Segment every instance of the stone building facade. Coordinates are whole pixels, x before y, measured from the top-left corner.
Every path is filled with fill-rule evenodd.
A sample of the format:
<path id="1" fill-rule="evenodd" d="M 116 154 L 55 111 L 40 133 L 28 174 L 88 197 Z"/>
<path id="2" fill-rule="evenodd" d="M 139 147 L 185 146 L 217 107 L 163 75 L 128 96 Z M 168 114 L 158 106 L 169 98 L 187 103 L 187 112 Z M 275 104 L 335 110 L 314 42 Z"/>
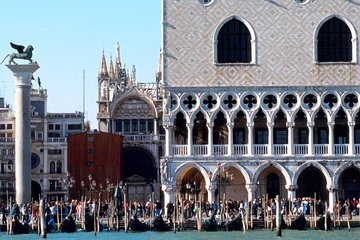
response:
<path id="1" fill-rule="evenodd" d="M 49 201 L 54 201 L 61 198 L 66 200 L 68 196 L 68 186 L 66 185 L 68 169 L 67 164 L 67 145 L 66 138 L 70 135 L 82 132 L 84 127 L 84 114 L 79 112 L 71 113 L 52 113 L 47 111 L 47 90 L 42 88 L 40 84 L 36 89 L 33 85 L 30 91 L 31 125 L 31 160 L 31 177 L 32 199 L 36 200 L 40 196 L 44 197 Z M 15 116 L 14 112 L 8 105 L 4 104 L 4 99 L 0 97 L 0 110 L 1 114 L 0 121 L 0 195 L 1 199 L 5 201 L 9 196 L 14 200 L 15 190 L 15 178 L 14 174 L 15 152 Z"/>
<path id="2" fill-rule="evenodd" d="M 161 160 L 161 178 L 165 202 L 174 201 L 175 194 L 185 198 L 201 197 L 210 202 L 218 202 L 225 197 L 238 200 L 249 200 L 267 193 L 271 198 L 278 194 L 282 197 L 315 197 L 328 200 L 331 206 L 337 199 L 360 198 L 360 119 L 359 110 L 360 78 L 358 33 L 360 29 L 360 5 L 356 1 L 336 0 L 279 0 L 275 1 L 231 0 L 162 0 L 162 32 L 164 100 L 163 118 L 166 140 L 164 156 Z"/>
<path id="3" fill-rule="evenodd" d="M 162 103 L 161 72 L 159 69 L 156 73 L 156 81 L 147 83 L 139 83 L 136 79 L 136 69 L 133 65 L 131 72 L 122 63 L 120 57 L 120 47 L 118 43 L 116 46 L 116 55 L 114 64 L 111 57 L 108 68 L 104 53 L 103 53 L 98 76 L 98 111 L 97 118 L 99 131 L 108 133 L 119 134 L 123 136 L 123 146 L 121 167 L 123 170 L 123 178 L 120 180 L 127 184 L 127 191 L 130 201 L 148 201 L 153 191 L 155 200 L 160 200 L 161 196 L 160 175 L 160 158 L 163 154 L 164 138 L 164 130 L 162 127 Z"/>

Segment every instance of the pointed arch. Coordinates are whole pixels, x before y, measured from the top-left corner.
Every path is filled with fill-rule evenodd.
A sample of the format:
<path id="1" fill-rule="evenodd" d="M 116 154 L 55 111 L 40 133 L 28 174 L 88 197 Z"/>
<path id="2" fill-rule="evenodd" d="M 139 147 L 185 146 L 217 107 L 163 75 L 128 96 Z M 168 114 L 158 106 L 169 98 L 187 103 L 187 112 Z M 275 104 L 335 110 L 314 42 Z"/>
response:
<path id="1" fill-rule="evenodd" d="M 344 17 L 340 15 L 332 14 L 322 20 L 319 24 L 314 33 L 314 61 L 318 63 L 321 62 L 346 62 L 357 63 L 357 46 L 358 42 L 356 30 L 354 26 L 349 20 Z M 328 40 L 330 36 L 335 40 L 331 42 L 331 45 Z M 335 50 L 339 49 L 343 51 L 339 54 Z M 344 38 L 346 39 L 344 43 L 339 39 Z M 335 31 L 335 25 L 338 27 L 339 31 Z"/>
<path id="2" fill-rule="evenodd" d="M 293 177 L 292 182 L 295 184 L 297 184 L 300 174 L 307 168 L 312 166 L 316 168 L 321 171 L 324 176 L 326 180 L 327 188 L 328 188 L 333 185 L 332 179 L 330 174 L 326 168 L 324 166 L 317 162 L 313 161 L 308 161 L 300 166 L 296 171 Z"/>
<path id="3" fill-rule="evenodd" d="M 281 165 L 277 163 L 273 162 L 272 163 L 268 162 L 268 163 L 263 164 L 258 167 L 255 172 L 252 179 L 252 182 L 255 183 L 257 182 L 257 180 L 262 172 L 269 167 L 271 167 L 271 166 L 277 169 L 281 172 L 285 179 L 286 183 L 286 185 L 291 185 L 292 181 L 288 171 Z"/>
<path id="4" fill-rule="evenodd" d="M 341 165 L 340 167 L 336 169 L 334 173 L 334 177 L 333 182 L 335 186 L 338 186 L 339 180 L 342 173 L 346 170 L 352 167 L 357 168 L 360 172 L 360 165 L 352 162 L 348 162 L 346 163 Z"/>
<path id="5" fill-rule="evenodd" d="M 209 175 L 205 168 L 198 164 L 193 162 L 187 162 L 180 165 L 175 169 L 174 176 L 172 179 L 172 185 L 176 185 L 176 182 L 180 175 L 185 171 L 190 168 L 194 168 L 198 170 L 202 175 L 204 178 L 206 186 L 210 186 L 210 180 Z"/>
<path id="6" fill-rule="evenodd" d="M 251 184 L 251 178 L 248 172 L 245 168 L 238 164 L 230 162 L 226 163 L 224 163 L 220 165 L 220 168 L 216 168 L 216 169 L 212 175 L 211 179 L 211 182 L 215 182 L 216 180 L 216 176 L 220 174 L 221 169 L 233 167 L 239 171 L 243 176 L 245 180 L 246 184 Z"/>
<path id="7" fill-rule="evenodd" d="M 219 23 L 214 33 L 214 60 L 215 64 L 241 63 L 256 64 L 256 37 L 255 32 L 253 28 L 250 23 L 241 17 L 233 15 L 226 18 Z M 236 49 L 235 46 L 227 46 L 228 49 L 224 49 L 227 47 L 222 44 L 222 40 L 218 38 L 223 38 L 230 37 L 227 35 L 233 34 L 234 31 L 240 35 L 240 42 L 237 42 Z M 244 56 L 234 56 L 228 59 L 222 54 L 226 53 L 223 51 L 229 50 L 229 52 L 233 52 L 231 50 L 236 50 L 240 55 L 244 53 Z M 229 31 L 225 31 L 231 28 L 233 32 Z M 240 46 L 240 43 L 244 45 Z"/>

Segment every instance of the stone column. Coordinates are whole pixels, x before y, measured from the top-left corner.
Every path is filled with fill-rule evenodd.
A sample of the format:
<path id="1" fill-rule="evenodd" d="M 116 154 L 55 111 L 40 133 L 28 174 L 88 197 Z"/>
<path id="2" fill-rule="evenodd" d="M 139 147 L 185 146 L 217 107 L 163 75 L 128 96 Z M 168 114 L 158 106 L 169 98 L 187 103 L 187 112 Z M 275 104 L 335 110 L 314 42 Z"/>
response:
<path id="1" fill-rule="evenodd" d="M 193 154 L 193 123 L 187 123 L 186 126 L 187 126 L 188 134 L 188 143 L 187 141 L 188 147 L 187 147 L 188 149 L 188 156 L 192 156 Z"/>
<path id="2" fill-rule="evenodd" d="M 308 122 L 307 124 L 309 132 L 308 137 L 308 155 L 313 156 L 314 154 L 314 143 L 313 139 L 314 131 L 313 132 L 315 123 L 313 122 Z"/>
<path id="3" fill-rule="evenodd" d="M 348 154 L 350 155 L 354 155 L 355 151 L 355 145 L 354 136 L 354 132 L 355 122 L 348 122 L 349 130 L 349 139 Z"/>
<path id="4" fill-rule="evenodd" d="M 253 122 L 249 122 L 248 124 L 247 122 L 248 132 L 248 155 L 253 156 L 254 154 L 253 150 L 254 142 L 254 124 Z"/>
<path id="5" fill-rule="evenodd" d="M 287 155 L 293 156 L 294 154 L 294 129 L 295 123 L 293 122 L 287 122 L 288 132 L 288 146 Z"/>
<path id="6" fill-rule="evenodd" d="M 168 123 L 164 123 L 165 133 L 165 157 L 166 157 L 170 156 L 171 152 L 170 149 L 172 142 L 172 125 Z"/>
<path id="7" fill-rule="evenodd" d="M 285 187 L 288 191 L 288 197 L 287 195 L 288 199 L 290 199 L 291 200 L 296 198 L 296 191 L 298 187 L 297 185 L 286 185 Z"/>
<path id="8" fill-rule="evenodd" d="M 162 190 L 164 194 L 164 203 L 163 208 L 165 211 L 165 215 L 167 215 L 167 209 L 166 207 L 169 202 L 174 203 L 174 193 L 176 188 L 174 186 L 170 185 L 162 185 Z"/>
<path id="9" fill-rule="evenodd" d="M 329 212 L 333 213 L 333 209 L 336 199 L 336 193 L 337 189 L 336 186 L 332 185 L 328 185 L 327 188 L 329 192 Z"/>
<path id="10" fill-rule="evenodd" d="M 328 153 L 330 155 L 334 155 L 334 129 L 335 123 L 333 122 L 329 122 L 328 125 L 329 132 L 329 136 Z"/>
<path id="11" fill-rule="evenodd" d="M 213 156 L 214 155 L 213 150 L 213 129 L 214 125 L 213 123 L 209 123 L 207 124 L 208 130 L 208 154 L 209 156 Z"/>
<path id="12" fill-rule="evenodd" d="M 28 204 L 31 200 L 31 140 L 30 117 L 30 100 L 31 78 L 33 74 L 40 66 L 36 63 L 25 65 L 6 65 L 13 72 L 15 83 L 15 186 L 16 204 Z"/>
<path id="13" fill-rule="evenodd" d="M 252 202 L 254 198 L 255 199 L 256 198 L 255 193 L 257 186 L 258 185 L 252 184 L 247 184 L 246 187 L 248 195 L 247 202 Z"/>
<path id="14" fill-rule="evenodd" d="M 273 147 L 274 149 L 273 144 L 274 146 L 273 141 L 273 130 L 274 124 L 273 122 L 269 122 L 267 123 L 268 129 L 268 133 L 269 131 L 268 138 L 268 150 L 267 155 L 268 155 L 272 156 L 273 154 Z"/>
<path id="15" fill-rule="evenodd" d="M 159 140 L 158 129 L 158 121 L 155 117 L 154 122 L 154 136 L 153 140 L 155 141 Z M 140 124 L 140 121 L 139 122 Z M 139 128 L 140 130 L 140 127 Z"/>
<path id="16" fill-rule="evenodd" d="M 227 122 L 228 132 L 228 154 L 226 155 L 231 156 L 232 156 L 234 151 L 232 150 L 234 149 L 233 144 L 233 131 L 234 123 L 232 122 L 228 123 Z"/>
<path id="17" fill-rule="evenodd" d="M 208 194 L 208 199 L 207 199 L 210 204 L 214 203 L 215 201 L 215 188 L 213 184 L 208 185 L 210 186 L 206 186 L 207 194 L 208 192 L 207 196 Z"/>

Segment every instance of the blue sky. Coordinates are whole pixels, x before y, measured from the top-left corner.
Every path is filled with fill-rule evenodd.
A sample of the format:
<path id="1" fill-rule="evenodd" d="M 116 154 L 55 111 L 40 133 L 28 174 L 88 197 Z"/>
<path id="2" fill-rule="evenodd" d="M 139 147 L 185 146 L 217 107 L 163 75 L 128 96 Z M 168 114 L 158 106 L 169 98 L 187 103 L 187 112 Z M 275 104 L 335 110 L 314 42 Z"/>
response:
<path id="1" fill-rule="evenodd" d="M 161 43 L 161 0 L 58 0 L 33 0 L 29 1 L 19 0 L 0 0 L 0 62 L 9 53 L 16 51 L 11 48 L 9 43 L 12 42 L 26 46 L 30 44 L 34 46 L 33 59 L 39 63 L 40 69 L 35 73 L 35 77 L 41 77 L 42 87 L 48 89 L 48 112 L 69 112 L 82 111 L 83 107 L 83 70 L 85 70 L 86 108 L 85 114 L 90 121 L 92 128 L 97 128 L 96 114 L 97 110 L 97 76 L 99 69 L 103 49 L 109 66 L 110 54 L 114 61 L 116 41 L 120 43 L 121 60 L 131 71 L 132 65 L 136 65 L 138 82 L 154 82 Z M 4 62 L 0 67 L 0 95 L 5 97 L 5 101 L 12 106 L 14 101 L 14 83 L 12 74 Z"/>

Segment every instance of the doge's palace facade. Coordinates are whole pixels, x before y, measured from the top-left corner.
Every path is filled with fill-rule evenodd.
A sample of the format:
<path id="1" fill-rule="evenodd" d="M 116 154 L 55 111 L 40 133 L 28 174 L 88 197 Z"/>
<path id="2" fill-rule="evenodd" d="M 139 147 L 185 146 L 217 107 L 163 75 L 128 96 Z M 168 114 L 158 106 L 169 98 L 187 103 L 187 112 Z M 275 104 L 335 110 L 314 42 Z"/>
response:
<path id="1" fill-rule="evenodd" d="M 360 78 L 358 33 L 360 29 L 360 1 L 332 0 L 278 0 L 274 1 L 232 0 L 162 0 L 162 11 L 163 77 L 165 94 L 163 119 L 166 137 L 165 154 L 161 161 L 161 179 L 165 202 L 174 201 L 174 196 L 207 200 L 215 203 L 224 199 L 247 200 L 266 194 L 272 197 L 278 194 L 283 198 L 312 197 L 329 200 L 330 206 L 339 199 L 360 198 L 360 119 L 359 110 Z"/>

